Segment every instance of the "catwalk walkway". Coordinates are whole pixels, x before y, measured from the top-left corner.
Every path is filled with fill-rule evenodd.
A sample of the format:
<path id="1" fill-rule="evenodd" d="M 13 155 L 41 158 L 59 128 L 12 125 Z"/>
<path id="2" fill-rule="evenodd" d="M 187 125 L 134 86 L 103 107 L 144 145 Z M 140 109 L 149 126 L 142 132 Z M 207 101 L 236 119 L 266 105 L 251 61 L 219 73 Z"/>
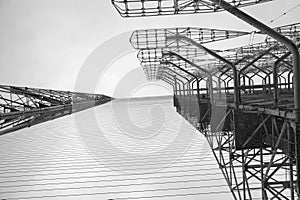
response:
<path id="1" fill-rule="evenodd" d="M 41 199 L 53 199 L 58 200 L 63 199 L 132 200 L 159 200 L 224 199 L 228 200 L 232 198 L 230 191 L 205 138 L 192 126 L 176 112 L 173 106 L 172 97 L 147 98 L 126 100 L 115 100 L 100 106 L 24 129 L 2 136 L 0 142 L 0 199 L 12 200 Z"/>

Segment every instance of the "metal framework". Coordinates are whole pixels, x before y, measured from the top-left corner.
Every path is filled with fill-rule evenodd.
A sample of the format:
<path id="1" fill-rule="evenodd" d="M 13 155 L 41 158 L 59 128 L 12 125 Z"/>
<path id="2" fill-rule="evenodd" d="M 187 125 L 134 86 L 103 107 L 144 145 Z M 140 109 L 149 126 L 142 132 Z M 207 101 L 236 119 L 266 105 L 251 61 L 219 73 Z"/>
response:
<path id="1" fill-rule="evenodd" d="M 170 51 L 175 52 L 183 56 L 188 59 L 191 59 L 200 58 L 207 55 L 206 53 L 194 47 L 188 46 L 187 47 L 169 48 L 161 48 L 143 49 L 139 50 L 137 55 L 138 59 L 142 62 L 145 61 L 150 62 L 161 61 L 162 55 L 164 51 Z"/>
<path id="2" fill-rule="evenodd" d="M 165 48 L 175 48 L 187 46 L 191 46 L 188 44 L 183 42 L 173 41 L 166 41 L 166 37 L 179 35 L 177 34 L 183 35 L 197 42 L 202 44 L 226 39 L 233 38 L 249 34 L 248 32 L 228 30 L 211 29 L 207 28 L 183 27 L 177 28 L 171 28 L 155 29 L 141 30 L 137 30 L 133 32 L 130 38 L 130 42 L 132 46 L 136 49 L 142 49 Z"/>
<path id="3" fill-rule="evenodd" d="M 65 91 L 45 89 L 22 87 L 4 85 L 0 85 L 0 135 L 8 133 L 43 122 L 67 115 L 76 112 L 95 106 L 105 103 L 111 100 L 112 98 L 104 95 Z"/>
<path id="4" fill-rule="evenodd" d="M 299 23 L 279 27 L 272 29 L 264 24 L 238 9 L 238 7 L 262 3 L 268 1 L 233 1 L 215 0 L 183 1 L 179 0 L 171 1 L 158 0 L 154 1 L 132 0 L 112 0 L 113 4 L 122 17 L 129 17 L 180 14 L 189 14 L 205 12 L 213 12 L 225 10 L 258 29 L 257 33 L 262 33 L 268 35 L 266 43 L 243 47 L 236 50 L 236 54 L 231 54 L 226 57 L 202 46 L 202 42 L 183 33 L 171 34 L 165 34 L 158 40 L 152 38 L 150 48 L 164 49 L 170 44 L 175 44 L 174 48 L 186 45 L 185 41 L 212 55 L 218 60 L 226 63 L 222 68 L 217 61 L 209 64 L 218 66 L 218 72 L 211 73 L 217 77 L 217 87 L 209 90 L 216 91 L 221 95 L 225 91 L 226 100 L 218 98 L 206 103 L 206 107 L 200 107 L 198 128 L 207 138 L 235 199 L 293 199 L 300 199 L 300 79 L 299 30 Z M 143 60 L 159 62 L 161 54 L 149 53 L 147 58 L 142 56 Z M 183 59 L 197 67 L 194 61 L 195 57 L 191 58 L 178 55 Z M 176 83 L 174 85 L 176 97 L 185 101 L 192 101 L 177 94 Z M 180 36 L 182 40 L 168 40 Z M 143 47 L 147 49 L 147 43 L 143 42 Z M 225 111 L 225 115 L 220 115 L 221 110 Z M 205 102 L 205 97 L 199 100 Z M 154 45 L 161 41 L 161 45 Z M 173 54 L 175 50 L 169 49 Z M 150 41 L 149 37 L 144 41 Z M 203 74 L 199 74 L 200 80 Z M 235 93 L 230 92 L 234 88 Z"/>
<path id="5" fill-rule="evenodd" d="M 205 60 L 197 63 L 202 64 L 208 62 L 212 70 L 210 74 L 218 77 L 219 88 L 209 89 L 227 93 L 227 104 L 220 104 L 220 99 L 216 99 L 214 103 L 206 101 L 208 96 L 199 99 L 184 90 L 192 90 L 201 91 L 200 87 L 194 90 L 191 76 L 178 71 L 183 76 L 187 76 L 186 80 L 177 78 L 177 82 L 181 83 L 180 88 L 173 82 L 177 110 L 203 133 L 208 140 L 235 199 L 295 199 L 299 194 L 297 190 L 296 139 L 297 128 L 293 111 L 292 77 L 293 73 L 291 54 L 285 46 L 273 40 L 266 43 L 255 44 L 227 50 L 227 52 L 235 52 L 235 54 L 222 55 L 223 59 L 229 60 L 238 70 L 239 91 L 241 98 L 237 108 L 234 102 L 232 93 L 228 93 L 232 88 L 234 75 L 227 66 L 215 60 L 207 57 L 207 52 L 211 52 L 206 47 L 192 51 L 196 54 L 188 54 L 185 49 L 170 48 L 144 49 L 139 51 L 138 57 L 142 62 L 143 68 L 147 69 L 147 64 L 152 66 L 152 70 L 146 72 L 156 76 L 156 80 L 165 80 L 163 73 L 166 69 L 170 69 L 169 76 L 174 78 L 174 66 L 178 65 L 195 75 L 200 80 L 204 73 L 193 71 L 196 67 L 193 61 L 201 58 Z M 226 114 L 220 119 L 216 118 L 213 112 L 226 109 Z M 200 108 L 198 112 L 192 112 L 196 107 Z M 261 84 L 257 84 L 257 78 L 261 79 Z M 190 45 L 189 49 L 196 48 Z M 219 53 L 222 51 L 214 51 Z"/>
<path id="6" fill-rule="evenodd" d="M 150 16 L 165 15 L 182 14 L 201 13 L 205 13 L 222 11 L 224 9 L 216 3 L 206 0 L 197 1 L 191 0 L 152 0 L 148 1 L 142 0 L 112 0 L 112 3 L 122 17 L 133 17 Z M 229 0 L 228 2 L 235 7 L 241 7 L 253 5 L 270 1 L 272 0 Z"/>
<path id="7" fill-rule="evenodd" d="M 279 199 L 294 199 L 296 192 L 293 188 L 296 188 L 295 161 L 295 136 L 296 130 L 295 117 L 292 112 L 293 106 L 292 102 L 284 103 L 285 99 L 289 97 L 290 93 L 286 93 L 285 89 L 279 90 L 284 94 L 281 99 L 283 100 L 278 108 L 284 108 L 285 116 L 280 112 L 271 109 L 265 110 L 268 105 L 266 101 L 267 96 L 271 101 L 270 105 L 272 105 L 272 99 L 267 95 L 262 96 L 261 103 L 266 102 L 264 106 L 257 104 L 257 100 L 259 93 L 249 96 L 250 90 L 259 85 L 246 85 L 244 81 L 244 91 L 249 91 L 243 95 L 243 102 L 248 104 L 255 99 L 256 103 L 252 106 L 241 105 L 238 110 L 234 108 L 233 104 L 228 103 L 228 109 L 224 120 L 217 121 L 215 124 L 207 123 L 207 120 L 202 120 L 200 127 L 202 132 L 206 135 L 213 149 L 221 168 L 236 199 L 253 199 L 257 198 L 270 199 L 274 198 Z M 246 63 L 239 73 L 242 74 L 243 69 L 249 68 L 255 66 L 255 63 L 262 59 L 261 63 L 270 62 L 270 57 L 264 58 L 265 55 L 270 55 L 274 57 L 273 62 L 281 63 L 291 54 L 288 52 L 279 58 L 272 54 L 272 50 L 276 50 L 276 47 L 262 50 L 259 55 L 255 54 L 250 62 Z M 254 67 L 255 71 L 248 70 L 244 75 L 255 73 L 259 75 L 265 74 L 265 80 L 273 71 L 263 72 L 261 68 Z M 292 70 L 290 59 L 287 59 L 280 68 L 282 73 L 288 72 Z M 216 131 L 216 127 L 222 127 L 225 119 L 228 125 L 222 130 Z M 278 88 L 278 84 L 274 84 L 274 91 Z M 272 68 L 272 66 L 266 66 L 265 70 Z M 246 126 L 245 122 L 249 122 L 250 126 Z M 246 135 L 245 130 L 249 130 Z M 205 116 L 207 112 L 201 116 Z"/>

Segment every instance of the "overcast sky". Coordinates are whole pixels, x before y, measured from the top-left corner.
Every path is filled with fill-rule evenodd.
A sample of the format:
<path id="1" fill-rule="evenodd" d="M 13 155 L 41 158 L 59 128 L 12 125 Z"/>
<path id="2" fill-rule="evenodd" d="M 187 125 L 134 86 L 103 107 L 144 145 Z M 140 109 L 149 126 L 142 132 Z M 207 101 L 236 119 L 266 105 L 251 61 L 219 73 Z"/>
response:
<path id="1" fill-rule="evenodd" d="M 208 28 L 228 29 L 250 31 L 254 29 L 239 19 L 226 12 L 198 15 L 190 15 L 166 16 L 143 18 L 121 18 L 112 5 L 110 0 L 0 0 L 0 67 L 1 71 L 0 76 L 1 84 L 68 90 L 74 90 L 78 74 L 93 52 L 106 41 L 130 31 L 137 29 L 189 26 Z M 163 91 L 164 87 L 142 85 L 147 82 L 135 57 L 135 52 L 129 53 L 112 62 L 109 67 L 102 63 L 95 63 L 102 69 L 110 69 L 100 76 L 95 87 L 85 88 L 86 92 L 99 92 L 114 96 L 115 87 L 125 87 L 132 84 L 131 89 L 120 96 L 135 93 L 145 94 L 141 88 L 146 88 L 151 92 L 159 90 Z M 266 23 L 299 4 L 299 0 L 275 0 L 271 2 L 242 9 L 249 14 Z M 300 21 L 300 7 L 299 7 L 269 25 L 273 27 Z M 119 80 L 123 80 L 122 85 Z"/>

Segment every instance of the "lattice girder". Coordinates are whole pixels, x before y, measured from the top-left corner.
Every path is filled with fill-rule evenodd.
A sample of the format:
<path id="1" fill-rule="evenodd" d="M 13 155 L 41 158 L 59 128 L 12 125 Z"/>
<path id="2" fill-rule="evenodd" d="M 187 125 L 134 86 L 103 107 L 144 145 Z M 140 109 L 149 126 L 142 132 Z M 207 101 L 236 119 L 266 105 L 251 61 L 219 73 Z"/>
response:
<path id="1" fill-rule="evenodd" d="M 0 85 L 0 135 L 16 130 L 27 127 L 52 119 L 81 110 L 104 103 L 112 99 L 108 96 L 97 94 L 89 94 L 85 93 L 64 91 L 44 89 L 11 86 L 5 85 Z"/>

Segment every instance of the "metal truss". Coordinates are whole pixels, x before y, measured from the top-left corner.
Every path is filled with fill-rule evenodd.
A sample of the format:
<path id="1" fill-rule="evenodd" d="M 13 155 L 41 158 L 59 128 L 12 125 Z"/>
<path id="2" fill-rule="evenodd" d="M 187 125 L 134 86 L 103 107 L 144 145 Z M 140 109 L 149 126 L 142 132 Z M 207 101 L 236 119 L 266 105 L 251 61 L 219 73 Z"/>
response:
<path id="1" fill-rule="evenodd" d="M 222 67 L 222 62 L 215 58 L 208 57 L 208 53 L 200 49 L 193 46 L 188 46 L 190 44 L 180 40 L 168 40 L 168 38 L 177 36 L 180 33 L 186 35 L 186 30 L 180 31 L 177 30 L 175 34 L 173 29 L 154 29 L 150 30 L 143 30 L 134 32 L 131 37 L 131 41 L 136 40 L 136 42 L 131 42 L 135 48 L 141 48 L 138 53 L 138 57 L 141 62 L 148 62 L 154 64 L 161 61 L 162 59 L 163 52 L 174 52 L 199 65 L 206 66 L 210 68 Z M 229 49 L 222 51 L 215 50 L 214 52 L 223 53 L 222 57 L 229 61 L 233 63 L 243 59 L 243 62 L 239 62 L 236 66 L 238 69 L 258 54 L 268 48 L 274 47 L 272 54 L 264 56 L 264 59 L 260 58 L 258 63 L 256 60 L 256 66 L 251 68 L 247 69 L 249 73 L 255 73 L 257 69 L 262 68 L 264 70 L 271 71 L 264 68 L 272 66 L 267 63 L 271 63 L 287 51 L 287 50 L 283 45 L 276 41 L 270 41 L 268 42 L 255 44 L 232 49 Z M 187 63 L 173 57 L 170 61 L 178 65 L 183 66 L 186 68 L 191 68 Z M 141 41 L 137 39 L 139 35 L 143 35 L 144 32 L 147 36 L 145 41 Z M 168 31 L 173 34 L 159 34 L 154 32 L 164 31 Z M 240 34 L 234 33 L 238 35 L 231 36 L 236 37 L 245 33 Z M 207 42 L 212 42 L 213 40 L 210 41 L 208 37 Z M 297 26 L 295 24 L 288 27 L 291 27 Z M 174 47 L 164 47 L 167 46 L 171 46 L 174 45 Z M 213 29 L 209 30 L 212 31 Z"/>
<path id="2" fill-rule="evenodd" d="M 272 64 L 283 54 L 288 50 L 281 44 L 276 41 L 271 41 L 273 42 L 255 44 L 237 48 L 233 49 L 229 49 L 222 51 L 215 50 L 214 52 L 218 52 L 219 56 L 223 52 L 222 58 L 226 59 L 227 62 L 234 63 L 238 63 L 234 66 L 238 69 L 240 69 L 258 54 L 266 50 L 272 48 L 272 53 L 267 54 L 258 60 L 255 61 L 255 66 L 253 62 L 250 68 L 249 66 L 245 72 L 250 73 L 256 74 L 256 77 L 258 71 L 265 73 L 270 79 L 270 74 L 272 71 Z M 195 48 L 194 46 L 178 47 L 174 48 L 167 48 L 145 49 L 141 49 L 138 54 L 138 58 L 143 62 L 148 62 L 152 63 L 161 62 L 163 53 L 168 51 L 175 52 L 180 55 L 181 55 L 192 62 L 202 66 L 207 66 L 206 69 L 221 69 L 224 65 L 220 59 L 208 57 L 208 53 L 203 49 Z M 168 57 L 169 61 L 173 62 L 173 63 L 188 69 L 192 67 L 191 65 L 175 57 Z M 174 34 L 173 36 L 166 36 L 165 41 L 167 43 L 170 41 L 174 42 L 174 40 L 167 39 L 169 38 L 179 36 Z M 233 78 L 232 72 L 226 72 L 225 75 L 231 75 Z M 281 70 L 285 70 L 289 68 L 282 67 Z M 182 41 L 180 40 L 176 40 L 177 44 Z M 154 39 L 150 37 L 148 39 L 154 41 Z M 187 45 L 190 44 L 187 42 L 183 42 Z M 266 84 L 266 78 L 263 78 Z"/>
<path id="3" fill-rule="evenodd" d="M 279 88 L 279 85 L 271 85 L 270 76 L 274 71 L 273 69 L 275 61 L 282 64 L 277 66 L 283 74 L 285 70 L 292 71 L 292 67 L 287 50 L 278 51 L 279 46 L 266 46 L 257 50 L 253 50 L 253 55 L 247 58 L 243 65 L 243 75 L 240 79 L 251 76 L 251 73 L 261 77 L 266 81 L 260 86 L 251 82 L 248 86 L 244 80 L 240 90 L 246 89 L 249 93 L 244 93 L 242 103 L 237 110 L 234 105 L 227 102 L 223 105 L 208 102 L 203 97 L 198 105 L 193 97 L 176 93 L 177 105 L 181 114 L 197 127 L 207 138 L 227 182 L 235 198 L 240 200 L 249 199 L 296 199 L 298 194 L 297 189 L 297 174 L 296 159 L 299 154 L 296 141 L 297 139 L 296 134 L 299 130 L 295 121 L 295 117 L 292 113 L 293 105 L 288 109 L 285 104 L 282 110 L 267 109 L 259 104 L 253 107 L 247 106 L 247 102 L 257 101 L 257 98 L 262 98 L 260 93 L 254 93 L 251 95 L 251 89 L 268 86 L 269 87 Z M 226 114 L 219 119 L 212 113 L 219 109 L 226 109 Z M 219 73 L 223 73 L 232 80 L 232 74 L 226 74 L 227 67 L 223 68 L 220 64 Z M 190 111 L 198 106 L 200 113 Z M 229 95 L 227 101 L 232 102 Z M 230 88 L 228 84 L 224 87 Z M 269 60 L 269 65 L 265 62 Z M 277 77 L 280 79 L 280 73 Z M 281 55 L 285 52 L 285 56 Z"/>
<path id="4" fill-rule="evenodd" d="M 206 0 L 201 0 L 197 1 L 191 0 L 152 0 L 148 1 L 142 0 L 112 0 L 113 5 L 122 17 L 131 17 L 150 16 L 165 15 L 182 14 L 205 13 L 216 12 L 224 10 L 219 5 L 213 2 Z M 230 0 L 227 2 L 236 7 L 241 7 L 255 5 L 255 4 L 267 2 L 272 0 Z"/>
<path id="5" fill-rule="evenodd" d="M 169 28 L 157 29 L 137 30 L 133 32 L 130 38 L 130 42 L 132 46 L 136 49 L 142 49 L 165 48 L 176 48 L 180 47 L 191 46 L 188 44 L 183 42 L 177 41 L 166 41 L 166 37 L 179 35 L 183 35 L 201 44 L 206 43 L 232 38 L 238 37 L 244 35 L 249 34 L 248 32 L 228 30 L 211 29 L 207 28 L 185 27 L 178 28 Z"/>
<path id="6" fill-rule="evenodd" d="M 231 107 L 216 105 L 212 108 L 217 114 L 219 109 L 226 109 L 227 113 L 219 117 L 215 115 L 210 124 L 202 122 L 200 128 L 207 138 L 221 169 L 232 192 L 235 199 L 245 200 L 243 199 L 261 199 L 265 200 L 270 199 L 296 199 L 297 194 L 296 187 L 296 182 L 297 178 L 295 169 L 296 155 L 296 149 L 295 134 L 298 130 L 294 121 L 283 117 L 279 117 L 261 112 L 261 113 L 250 111 L 238 111 Z"/>
<path id="7" fill-rule="evenodd" d="M 289 39 L 251 16 L 238 9 L 238 5 L 234 3 L 237 1 L 214 0 L 191 2 L 187 4 L 184 3 L 177 0 L 172 2 L 171 7 L 174 12 L 171 12 L 171 14 L 187 13 L 198 13 L 199 8 L 199 4 L 208 7 L 209 12 L 213 12 L 217 11 L 215 6 L 228 12 L 244 21 L 266 34 L 273 38 L 277 41 L 283 43 L 288 49 L 291 53 L 293 57 L 293 69 L 295 81 L 294 88 L 295 86 L 294 95 L 294 108 L 296 115 L 296 122 L 300 124 L 300 68 L 299 70 L 300 58 L 299 52 L 294 42 Z M 150 7 L 145 6 L 147 2 L 142 0 L 136 1 L 137 0 L 129 1 L 115 1 L 113 0 L 112 3 L 117 9 L 121 15 L 126 14 L 122 16 L 137 16 L 135 15 L 129 15 L 130 10 L 141 14 L 138 16 L 145 16 L 146 11 L 148 11 L 152 14 L 149 15 L 167 15 L 169 12 L 162 12 L 161 8 L 163 1 L 153 1 L 149 2 Z M 263 1 L 252 1 L 247 5 L 258 3 L 267 2 L 262 0 Z M 235 81 L 234 85 L 236 94 L 236 73 L 234 72 L 233 78 Z M 151 6 L 155 5 L 156 12 L 151 11 Z M 299 170 L 299 177 L 300 175 L 300 155 L 299 158 Z M 247 2 L 245 1 L 239 1 L 239 5 L 242 6 L 242 2 Z M 193 5 L 191 10 L 187 9 L 191 5 Z M 133 3 L 133 8 L 131 7 L 130 3 Z M 123 8 L 117 5 L 123 5 Z M 236 70 L 232 67 L 233 71 Z M 213 5 L 213 7 L 209 6 Z M 237 94 L 234 95 L 237 96 Z M 300 183 L 299 186 L 300 189 Z"/>
<path id="8" fill-rule="evenodd" d="M 22 87 L 4 85 L 0 85 L 0 135 L 8 133 L 43 122 L 67 115 L 85 109 L 105 103 L 111 100 L 111 98 L 107 96 L 98 94 L 93 94 L 74 92 L 45 89 Z"/>
<path id="9" fill-rule="evenodd" d="M 171 40 L 167 40 L 168 37 L 172 37 L 172 35 L 166 35 L 163 40 L 165 44 L 177 44 L 172 48 L 159 48 L 159 43 L 155 42 L 155 38 L 149 35 L 146 42 L 149 48 L 151 41 L 152 41 L 155 48 L 147 49 L 140 49 L 138 54 L 138 58 L 143 62 L 156 62 L 162 60 L 162 55 L 164 51 L 171 51 L 176 53 L 186 58 L 191 61 L 200 65 L 207 65 L 210 69 L 213 65 L 216 66 L 220 66 L 221 62 L 214 58 L 208 58 L 208 53 L 192 46 L 184 46 L 180 47 L 179 43 L 186 45 L 190 45 L 187 43 L 185 43 L 179 40 L 175 42 Z M 214 52 L 223 53 L 222 57 L 229 61 L 234 62 L 242 59 L 245 61 L 240 63 L 236 67 L 238 68 L 261 52 L 269 48 L 274 47 L 272 54 L 264 56 L 264 59 L 261 59 L 256 63 L 257 67 L 266 68 L 266 66 L 288 51 L 286 47 L 280 43 L 274 40 L 272 40 L 262 43 L 254 44 L 231 49 L 224 50 L 222 51 L 218 50 L 214 50 Z M 281 31 L 285 36 L 294 35 L 299 35 L 299 30 L 296 28 L 300 25 L 296 24 L 291 24 L 291 25 L 274 28 L 274 30 L 283 30 Z M 136 47 L 140 45 L 140 43 L 142 47 L 142 43 L 138 42 L 134 44 Z M 181 62 L 178 60 L 176 61 L 172 60 L 172 62 Z M 177 63 L 181 65 L 186 65 L 183 63 Z M 173 36 L 177 36 L 174 33 Z M 253 71 L 253 68 L 250 69 Z"/>
<path id="10" fill-rule="evenodd" d="M 300 199 L 300 135 L 300 70 L 299 66 L 300 58 L 297 43 L 299 39 L 299 25 L 297 24 L 283 26 L 272 29 L 249 15 L 238 9 L 239 5 L 233 4 L 233 1 L 216 0 L 200 1 L 170 1 L 169 7 L 164 7 L 166 1 L 141 1 L 132 1 L 112 1 L 114 5 L 122 16 L 126 17 L 211 12 L 219 11 L 223 9 L 258 29 L 260 33 L 267 34 L 266 43 L 243 47 L 236 50 L 236 54 L 221 55 L 203 46 L 204 42 L 190 37 L 184 33 L 168 34 L 162 33 L 161 37 L 144 34 L 143 46 L 137 47 L 139 41 L 136 37 L 134 47 L 138 49 L 148 49 L 155 48 L 160 49 L 187 46 L 191 44 L 213 56 L 217 62 L 208 63 L 212 66 L 219 67 L 217 72 L 212 72 L 209 76 L 217 76 L 217 81 L 206 76 L 207 86 L 206 90 L 210 92 L 210 98 L 203 96 L 198 102 L 203 102 L 197 115 L 197 127 L 207 138 L 235 199 L 243 200 L 248 199 Z M 191 84 L 188 89 L 192 88 L 193 82 L 188 79 L 185 81 L 180 79 L 182 87 L 179 94 L 176 82 L 174 85 L 176 97 L 182 105 L 180 112 L 184 117 L 188 116 L 184 111 L 189 111 L 189 107 L 197 102 L 192 100 L 185 95 L 185 84 Z M 185 60 L 188 64 L 197 68 L 202 61 L 200 56 L 198 64 L 192 58 L 188 58 L 178 55 L 181 60 Z M 159 62 L 160 56 L 150 54 L 151 62 Z M 204 74 L 199 74 L 198 78 L 200 81 Z M 257 83 L 257 78 L 262 80 L 261 84 Z M 252 2 L 248 5 L 267 1 Z M 206 11 L 200 8 L 207 5 Z M 169 58 L 165 61 L 176 61 Z M 215 83 L 218 87 L 210 87 Z M 226 97 L 226 100 L 222 99 L 222 95 Z M 174 53 L 171 49 L 168 53 Z M 223 115 L 221 111 L 226 111 Z"/>
<path id="11" fill-rule="evenodd" d="M 297 140 L 296 133 L 299 132 L 299 127 L 295 121 L 295 115 L 293 115 L 293 104 L 286 102 L 291 107 L 275 107 L 281 109 L 277 110 L 272 109 L 272 106 L 267 108 L 259 104 L 252 104 L 256 106 L 246 106 L 252 101 L 256 102 L 260 98 L 264 103 L 269 100 L 265 99 L 268 96 L 260 97 L 261 93 L 252 94 L 248 93 L 243 95 L 243 104 L 236 109 L 234 104 L 227 103 L 233 101 L 229 99 L 224 105 L 207 103 L 206 107 L 203 106 L 199 113 L 200 123 L 197 127 L 207 138 L 214 152 L 216 158 L 230 188 L 235 198 L 240 200 L 249 199 L 297 199 L 298 193 L 297 164 L 297 155 L 299 155 L 299 149 L 297 145 Z M 266 54 L 269 54 L 271 50 L 262 52 L 260 58 L 259 54 L 249 65 L 254 63 Z M 287 53 L 275 62 L 280 63 L 291 54 Z M 218 117 L 219 110 L 226 110 L 225 114 Z M 249 85 L 248 90 L 257 86 Z M 270 75 L 274 71 L 269 71 L 266 75 Z M 275 80 L 281 76 L 274 76 Z M 280 88 L 274 84 L 273 88 Z M 248 71 L 246 74 L 252 73 Z M 289 70 L 293 69 L 290 66 Z"/>

